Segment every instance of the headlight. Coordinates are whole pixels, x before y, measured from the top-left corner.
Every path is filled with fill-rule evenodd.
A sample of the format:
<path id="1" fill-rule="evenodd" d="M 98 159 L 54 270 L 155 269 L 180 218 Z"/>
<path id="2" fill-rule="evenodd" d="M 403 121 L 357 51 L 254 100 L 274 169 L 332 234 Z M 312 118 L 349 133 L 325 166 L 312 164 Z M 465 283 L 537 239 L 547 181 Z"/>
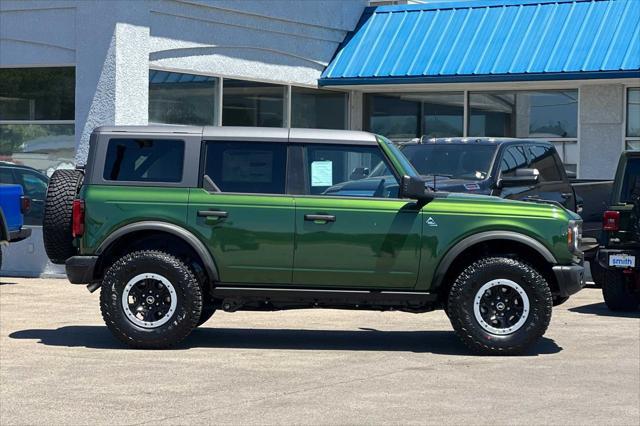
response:
<path id="1" fill-rule="evenodd" d="M 568 226 L 567 237 L 567 241 L 568 247 L 571 252 L 579 252 L 582 240 L 582 221 L 570 221 Z"/>

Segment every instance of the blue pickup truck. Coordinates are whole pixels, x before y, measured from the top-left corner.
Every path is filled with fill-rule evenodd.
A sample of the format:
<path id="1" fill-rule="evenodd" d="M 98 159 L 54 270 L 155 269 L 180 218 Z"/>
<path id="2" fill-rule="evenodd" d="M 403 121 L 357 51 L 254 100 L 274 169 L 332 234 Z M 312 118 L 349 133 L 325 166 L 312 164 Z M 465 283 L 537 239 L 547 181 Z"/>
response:
<path id="1" fill-rule="evenodd" d="M 6 244 L 23 240 L 31 235 L 31 229 L 24 227 L 24 215 L 30 210 L 31 199 L 23 194 L 23 189 L 21 185 L 7 184 L 0 184 L 0 247 Z M 2 265 L 2 252 L 0 248 L 0 270 Z"/>

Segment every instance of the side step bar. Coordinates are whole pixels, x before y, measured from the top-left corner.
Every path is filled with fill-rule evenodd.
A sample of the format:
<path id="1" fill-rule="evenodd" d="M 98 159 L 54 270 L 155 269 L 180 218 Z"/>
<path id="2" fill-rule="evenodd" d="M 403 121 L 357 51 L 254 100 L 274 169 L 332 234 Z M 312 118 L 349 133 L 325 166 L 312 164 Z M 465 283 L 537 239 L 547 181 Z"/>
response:
<path id="1" fill-rule="evenodd" d="M 311 308 L 315 307 L 345 309 L 354 309 L 399 310 L 422 312 L 434 309 L 438 298 L 437 294 L 422 292 L 347 290 L 286 288 L 246 287 L 219 285 L 212 290 L 212 297 L 220 309 L 231 312 L 239 310 L 273 310 Z"/>

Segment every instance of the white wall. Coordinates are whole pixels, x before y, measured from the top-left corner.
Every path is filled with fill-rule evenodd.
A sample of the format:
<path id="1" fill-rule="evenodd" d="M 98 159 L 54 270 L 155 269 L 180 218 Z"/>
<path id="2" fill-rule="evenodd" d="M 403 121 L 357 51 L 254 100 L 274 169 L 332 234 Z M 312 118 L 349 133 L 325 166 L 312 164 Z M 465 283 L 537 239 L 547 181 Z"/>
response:
<path id="1" fill-rule="evenodd" d="M 580 159 L 579 172 L 581 178 L 604 179 L 610 179 L 614 177 L 616 165 L 623 148 L 624 86 L 620 84 L 590 84 L 581 86 L 580 91 L 580 115 L 579 119 L 580 131 Z"/>

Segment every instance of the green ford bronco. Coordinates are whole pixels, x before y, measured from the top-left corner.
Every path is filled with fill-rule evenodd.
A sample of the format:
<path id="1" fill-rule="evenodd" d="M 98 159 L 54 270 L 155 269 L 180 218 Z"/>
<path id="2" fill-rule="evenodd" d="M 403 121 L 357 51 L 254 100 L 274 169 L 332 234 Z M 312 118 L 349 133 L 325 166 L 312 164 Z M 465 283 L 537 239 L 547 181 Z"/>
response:
<path id="1" fill-rule="evenodd" d="M 117 338 L 135 348 L 159 348 L 178 343 L 217 311 L 259 310 L 266 311 L 303 308 L 394 310 L 418 313 L 444 308 L 461 340 L 473 351 L 486 354 L 519 354 L 545 334 L 553 306 L 583 288 L 580 217 L 555 203 L 510 201 L 494 197 L 437 192 L 430 189 L 395 145 L 383 137 L 365 132 L 274 128 L 151 126 L 143 127 L 100 127 L 92 133 L 86 167 L 55 172 L 49 184 L 44 223 L 44 243 L 51 261 L 64 264 L 71 283 L 87 284 L 90 291 L 101 288 L 100 305 L 105 323 Z M 500 186 L 518 185 L 518 173 L 499 179 Z"/>

